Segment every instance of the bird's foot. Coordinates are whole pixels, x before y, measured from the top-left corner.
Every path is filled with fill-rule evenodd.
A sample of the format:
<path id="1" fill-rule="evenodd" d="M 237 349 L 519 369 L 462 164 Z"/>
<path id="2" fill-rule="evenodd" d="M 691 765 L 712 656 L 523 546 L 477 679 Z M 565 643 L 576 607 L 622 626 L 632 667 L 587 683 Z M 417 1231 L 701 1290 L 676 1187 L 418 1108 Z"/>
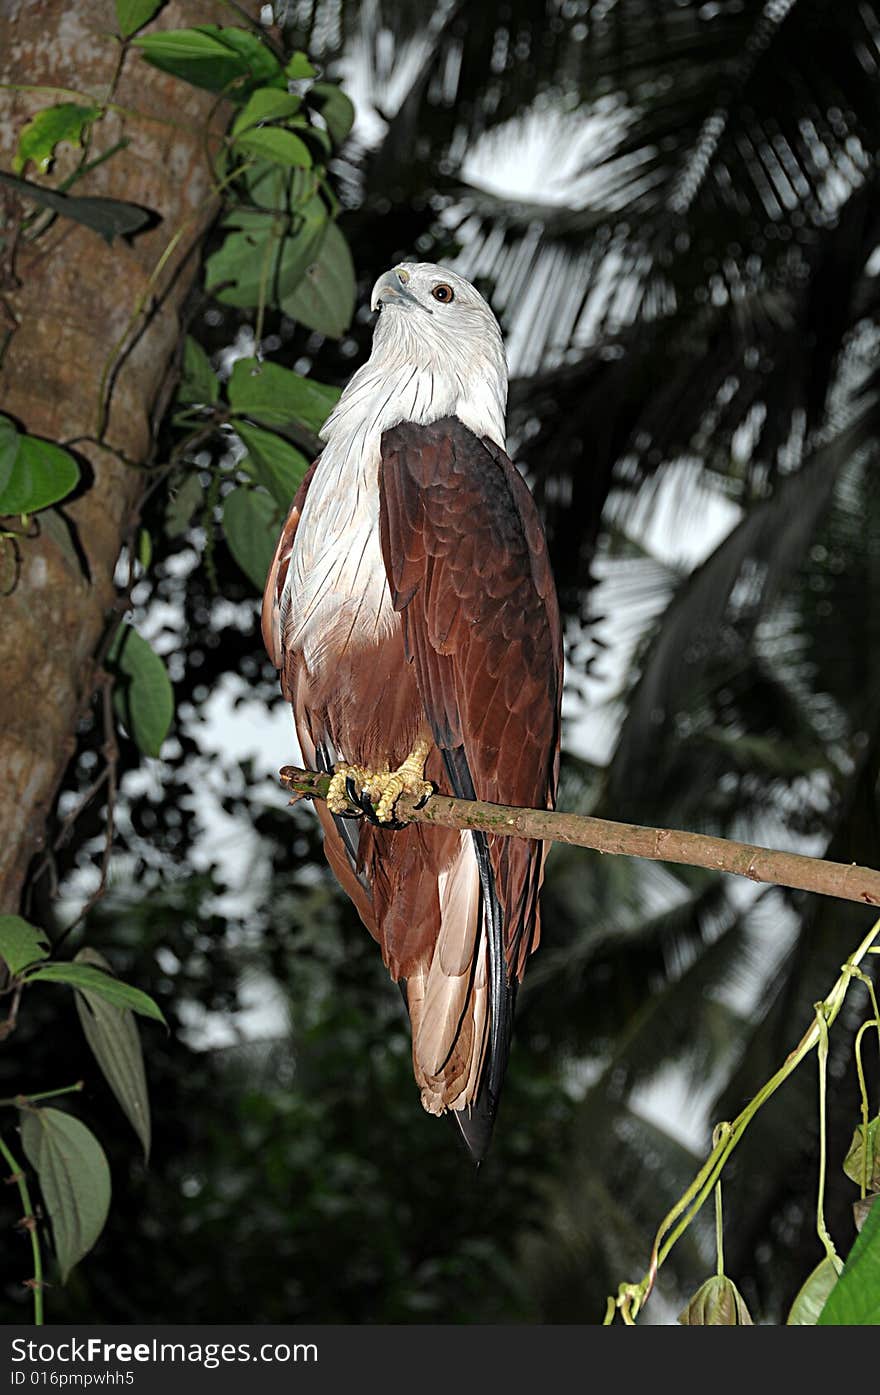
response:
<path id="1" fill-rule="evenodd" d="M 384 773 L 372 783 L 370 792 L 375 802 L 375 792 L 379 795 L 375 808 L 376 819 L 381 824 L 386 825 L 395 821 L 394 813 L 397 800 L 405 792 L 416 797 L 419 802 L 417 807 L 422 807 L 434 792 L 434 786 L 424 779 L 424 768 L 430 748 L 429 741 L 419 741 L 401 765 L 394 771 Z"/>
<path id="2" fill-rule="evenodd" d="M 387 770 L 373 771 L 361 766 L 342 764 L 335 765 L 327 796 L 327 806 L 336 814 L 363 814 L 374 824 L 387 828 L 401 828 L 406 826 L 395 818 L 395 804 L 404 791 L 419 798 L 418 807 L 422 807 L 434 792 L 434 786 L 423 778 L 425 764 L 430 747 L 430 742 L 420 741 L 402 764 L 394 771 Z"/>
<path id="3" fill-rule="evenodd" d="M 365 767 L 346 763 L 336 763 L 327 791 L 326 802 L 331 813 L 339 815 L 359 815 L 364 812 L 358 791 L 363 792 L 375 774 Z"/>

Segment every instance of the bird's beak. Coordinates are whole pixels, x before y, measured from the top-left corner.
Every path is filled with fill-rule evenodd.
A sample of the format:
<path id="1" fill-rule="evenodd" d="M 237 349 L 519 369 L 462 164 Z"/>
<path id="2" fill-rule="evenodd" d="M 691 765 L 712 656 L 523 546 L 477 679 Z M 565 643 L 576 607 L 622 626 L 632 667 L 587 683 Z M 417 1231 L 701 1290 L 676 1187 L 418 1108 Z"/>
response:
<path id="1" fill-rule="evenodd" d="M 421 309 L 425 308 L 410 291 L 406 290 L 406 283 L 408 279 L 408 273 L 401 268 L 395 268 L 381 275 L 374 285 L 371 297 L 371 310 L 376 311 L 383 304 L 393 300 L 414 305 Z"/>

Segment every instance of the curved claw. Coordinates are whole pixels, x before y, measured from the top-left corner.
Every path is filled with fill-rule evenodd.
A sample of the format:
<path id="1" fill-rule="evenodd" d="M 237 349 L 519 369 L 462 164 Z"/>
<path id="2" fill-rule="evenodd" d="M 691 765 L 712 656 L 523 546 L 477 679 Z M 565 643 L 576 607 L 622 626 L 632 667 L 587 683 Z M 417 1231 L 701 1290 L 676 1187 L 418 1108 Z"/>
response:
<path id="1" fill-rule="evenodd" d="M 352 777 L 348 776 L 345 782 L 346 795 L 352 807 L 351 812 L 351 816 L 358 817 L 367 812 L 364 808 L 362 801 L 365 797 L 358 789 Z"/>
<path id="2" fill-rule="evenodd" d="M 413 810 L 420 810 L 425 807 L 432 795 L 436 793 L 436 787 L 432 786 L 432 788 L 421 797 L 413 806 Z"/>
<path id="3" fill-rule="evenodd" d="M 378 819 L 374 805 L 364 790 L 358 788 L 350 775 L 345 781 L 346 794 L 353 807 L 352 814 L 358 817 L 362 815 L 374 826 L 383 829 L 398 830 L 402 829 L 408 825 L 395 820 L 382 822 Z"/>
<path id="4" fill-rule="evenodd" d="M 373 824 L 378 826 L 378 821 L 373 804 L 364 790 L 358 787 L 350 775 L 346 780 L 346 794 L 353 806 Z"/>

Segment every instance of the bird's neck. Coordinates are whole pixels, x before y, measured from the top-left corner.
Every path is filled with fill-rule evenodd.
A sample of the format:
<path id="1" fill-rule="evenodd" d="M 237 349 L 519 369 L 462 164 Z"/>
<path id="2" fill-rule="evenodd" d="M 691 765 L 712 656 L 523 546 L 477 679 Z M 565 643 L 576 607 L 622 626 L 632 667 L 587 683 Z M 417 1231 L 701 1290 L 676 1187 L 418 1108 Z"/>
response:
<path id="1" fill-rule="evenodd" d="M 412 357 L 374 350 L 372 356 L 352 377 L 320 433 L 329 446 L 356 437 L 375 446 L 385 431 L 405 420 L 425 425 L 446 416 L 456 416 L 479 437 L 487 436 L 504 450 L 507 383 L 505 366 L 487 354 L 485 360 L 475 359 L 466 366 L 451 363 L 445 370 L 430 361 L 420 362 Z"/>

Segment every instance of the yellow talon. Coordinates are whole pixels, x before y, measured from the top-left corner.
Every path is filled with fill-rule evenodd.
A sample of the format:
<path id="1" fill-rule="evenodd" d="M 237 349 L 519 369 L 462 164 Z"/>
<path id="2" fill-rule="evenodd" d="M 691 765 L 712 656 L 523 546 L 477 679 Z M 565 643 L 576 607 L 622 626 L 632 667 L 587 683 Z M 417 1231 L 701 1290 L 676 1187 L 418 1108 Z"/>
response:
<path id="1" fill-rule="evenodd" d="M 334 766 L 334 772 L 327 791 L 326 802 L 330 811 L 335 814 L 342 814 L 351 813 L 351 807 L 346 790 L 346 782 L 349 777 L 363 788 L 371 776 L 371 772 L 360 766 L 341 763 Z"/>
<path id="2" fill-rule="evenodd" d="M 390 822 L 394 820 L 394 807 L 397 800 L 404 791 L 418 797 L 425 797 L 433 793 L 433 786 L 424 780 L 424 768 L 430 748 L 430 742 L 424 740 L 417 743 L 413 750 L 397 770 L 388 774 L 382 778 L 379 802 L 375 805 L 376 816 L 379 822 Z"/>
<path id="3" fill-rule="evenodd" d="M 328 789 L 326 803 L 333 814 L 351 814 L 352 808 L 346 789 L 346 783 L 350 778 L 374 804 L 376 820 L 381 823 L 395 823 L 394 808 L 397 800 L 404 791 L 418 797 L 424 798 L 433 793 L 433 786 L 422 778 L 431 743 L 425 739 L 417 743 L 413 750 L 397 770 L 389 771 L 387 766 L 378 772 L 358 765 L 343 763 L 336 764 Z"/>

